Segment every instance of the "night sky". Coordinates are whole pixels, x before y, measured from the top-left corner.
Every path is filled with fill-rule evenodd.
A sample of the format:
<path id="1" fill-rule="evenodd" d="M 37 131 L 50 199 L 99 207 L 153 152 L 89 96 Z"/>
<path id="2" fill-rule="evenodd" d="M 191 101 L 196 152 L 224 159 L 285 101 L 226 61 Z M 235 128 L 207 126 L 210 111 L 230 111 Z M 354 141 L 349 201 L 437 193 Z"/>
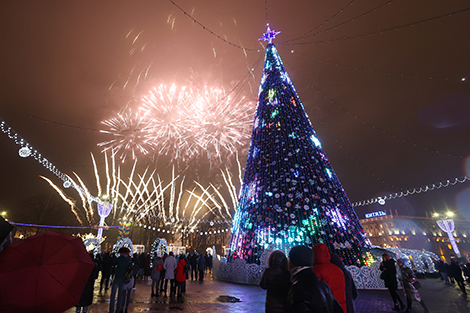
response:
<path id="1" fill-rule="evenodd" d="M 266 29 L 267 20 L 273 29 L 283 31 L 274 42 L 322 145 L 346 192 L 353 203 L 470 174 L 470 44 L 468 40 L 470 9 L 468 1 L 417 0 L 413 1 L 271 1 L 252 0 L 228 1 L 91 1 L 3 1 L 0 5 L 0 117 L 65 174 L 76 172 L 90 184 L 94 184 L 90 151 L 101 159 L 98 143 L 110 138 L 100 132 L 102 121 L 111 117 L 159 84 L 222 87 L 228 92 L 241 82 L 241 93 L 247 100 L 256 101 L 261 74 L 265 43 L 258 40 Z M 33 159 L 23 159 L 18 156 L 18 146 L 4 134 L 0 132 L 0 209 L 8 211 L 11 218 L 21 222 L 24 201 L 32 196 L 56 193 L 39 175 L 47 176 L 60 185 L 60 181 Z M 470 220 L 470 182 L 389 201 L 383 207 L 378 204 L 356 208 L 358 215 L 378 210 L 394 211 L 406 215 L 424 215 L 426 211 L 452 209 Z M 205 184 L 220 180 L 216 164 L 209 167 L 207 160 L 194 160 L 189 167 L 179 164 L 180 172 Z M 168 176 L 172 165 L 160 158 L 156 167 L 162 176 Z M 139 157 L 139 170 L 156 165 L 149 157 Z M 137 83 L 137 74 L 149 66 L 148 75 Z M 244 165 L 249 140 L 241 151 L 240 160 Z M 69 192 L 72 197 L 79 198 L 75 192 Z"/>

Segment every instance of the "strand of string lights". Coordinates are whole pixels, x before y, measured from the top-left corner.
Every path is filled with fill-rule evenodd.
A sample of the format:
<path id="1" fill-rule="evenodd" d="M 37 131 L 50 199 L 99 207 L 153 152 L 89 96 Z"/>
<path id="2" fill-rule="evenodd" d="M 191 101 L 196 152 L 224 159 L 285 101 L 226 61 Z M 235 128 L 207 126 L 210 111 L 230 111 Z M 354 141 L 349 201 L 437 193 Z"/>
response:
<path id="1" fill-rule="evenodd" d="M 235 94 L 235 97 L 241 93 L 241 89 L 236 92 L 237 89 L 243 85 L 241 84 L 246 84 L 246 81 L 250 76 L 254 78 L 253 72 L 258 68 L 261 63 L 263 59 L 263 55 L 260 55 L 252 66 L 248 68 L 248 70 L 241 80 L 228 92 L 218 101 L 222 102 L 226 100 L 231 94 Z M 83 127 L 83 126 L 68 124 L 48 119 L 43 118 L 35 115 L 30 114 L 29 117 L 45 122 L 48 124 L 52 124 L 60 126 L 66 128 L 71 128 L 79 130 L 83 130 L 97 132 L 101 133 L 103 131 L 100 129 Z"/>
<path id="2" fill-rule="evenodd" d="M 375 31 L 367 32 L 362 34 L 340 37 L 332 39 L 328 39 L 308 42 L 294 43 L 291 42 L 287 43 L 278 43 L 277 45 L 297 46 L 302 45 L 311 45 L 328 43 L 344 41 L 352 39 L 356 39 L 380 34 L 380 35 L 388 32 L 400 30 L 406 28 L 411 27 L 440 19 L 445 17 L 449 17 L 457 14 L 464 13 L 470 10 L 470 8 L 465 8 L 463 9 L 444 14 L 425 19 L 396 26 L 394 26 Z"/>
<path id="3" fill-rule="evenodd" d="M 418 194 L 443 188 L 456 185 L 458 183 L 464 183 L 470 179 L 467 175 L 462 178 L 454 178 L 452 182 L 450 179 L 443 182 L 435 183 L 416 188 L 408 189 L 398 187 L 398 188 L 404 191 L 397 193 L 393 193 L 384 196 L 372 198 L 368 200 L 359 201 L 352 204 L 354 207 L 358 207 L 370 205 L 375 203 L 379 203 L 380 205 L 384 205 L 385 201 L 398 198 L 405 197 L 411 195 Z M 327 96 L 320 92 L 317 88 L 312 85 L 309 85 L 313 88 L 326 99 L 333 103 L 337 105 L 334 101 L 329 99 Z M 292 70 L 309 84 L 308 80 L 307 80 L 297 71 L 289 64 L 284 62 L 292 68 Z M 395 136 L 390 134 L 394 138 L 400 139 L 404 142 L 409 142 L 404 139 Z M 463 156 L 458 155 L 448 154 L 448 156 L 457 156 L 463 159 Z M 372 127 L 382 131 L 382 133 L 389 133 L 374 126 Z M 368 171 L 367 172 L 373 176 L 376 176 Z M 351 113 L 346 110 L 347 113 L 351 115 Z M 376 180 L 381 180 L 378 176 Z M 354 116 L 356 120 L 359 117 Z M 429 150 L 429 149 L 425 147 L 425 150 Z M 417 143 L 412 145 L 417 146 Z M 365 124 L 367 122 L 361 121 Z M 383 183 L 387 183 L 386 182 L 382 180 Z M 392 186 L 390 186 L 395 188 L 397 187 Z M 342 106 L 337 106 L 340 108 Z"/>
<path id="4" fill-rule="evenodd" d="M 9 221 L 8 223 L 13 225 L 27 227 L 49 228 L 56 229 L 97 229 L 97 226 L 70 226 L 50 225 L 23 223 L 11 222 Z M 229 232 L 228 228 L 223 229 L 213 230 L 200 232 L 192 230 L 188 230 L 187 233 L 192 233 L 197 232 L 201 235 L 208 235 L 224 233 Z M 167 230 L 160 228 L 140 224 L 137 226 L 147 229 L 155 231 L 160 232 L 171 234 L 177 233 L 173 230 Z M 108 229 L 115 228 L 119 228 L 122 226 L 105 226 L 101 228 Z M 186 231 L 181 231 L 184 232 Z"/>
<path id="5" fill-rule="evenodd" d="M 349 23 L 357 20 L 357 19 L 365 17 L 370 13 L 376 12 L 381 8 L 391 4 L 394 0 L 389 0 L 371 9 L 352 18 L 339 24 L 333 26 L 325 30 L 324 32 L 328 32 L 331 30 L 336 29 L 343 26 L 348 24 Z M 278 43 L 278 45 L 288 44 L 294 42 L 305 39 L 305 38 L 312 37 L 316 35 L 319 35 L 323 33 L 323 31 L 319 31 L 315 33 L 312 33 L 318 28 L 320 28 L 324 25 L 320 23 L 320 25 L 307 33 L 294 39 Z M 354 1 L 351 1 L 348 5 L 335 14 L 332 18 L 336 17 L 337 14 L 341 12 L 348 6 L 352 5 Z M 329 19 L 327 19 L 325 23 L 325 24 L 328 23 Z"/>
<path id="6" fill-rule="evenodd" d="M 31 156 L 56 176 L 63 181 L 63 186 L 66 188 L 73 187 L 80 193 L 88 197 L 90 201 L 93 201 L 99 203 L 100 199 L 89 194 L 79 186 L 72 185 L 67 176 L 58 169 L 57 167 L 44 157 L 25 140 L 12 128 L 2 119 L 0 117 L 0 130 L 7 135 L 10 139 L 14 140 L 15 144 L 20 145 L 21 147 L 18 152 L 20 157 L 26 158 Z"/>
<path id="7" fill-rule="evenodd" d="M 266 20 L 266 24 L 269 25 L 268 10 L 268 2 L 269 1 L 265 0 L 265 8 Z"/>
<path id="8" fill-rule="evenodd" d="M 11 139 L 13 139 L 16 144 L 22 146 L 19 150 L 19 155 L 24 158 L 31 156 L 50 171 L 56 176 L 63 181 L 64 188 L 68 188 L 72 187 L 87 198 L 89 202 L 93 202 L 100 203 L 102 202 L 100 198 L 93 196 L 81 187 L 76 184 L 72 184 L 66 175 L 57 169 L 58 168 L 45 158 L 25 140 L 13 129 L 2 119 L 0 117 L 0 130 L 4 133 Z M 189 219 L 183 218 L 182 221 L 197 221 L 201 223 L 212 223 L 210 222 L 221 224 L 230 222 L 219 220 L 197 219 Z M 150 215 L 150 217 L 161 218 L 165 217 L 160 214 L 158 215 Z M 128 211 L 131 211 L 127 209 L 122 207 L 117 207 L 117 209 Z"/>
<path id="9" fill-rule="evenodd" d="M 313 115 L 317 118 L 316 123 L 317 123 L 322 126 L 324 130 L 328 132 L 329 135 L 337 145 L 343 152 L 344 153 L 349 156 L 351 160 L 353 160 L 358 167 L 364 171 L 369 175 L 379 181 L 383 184 L 389 186 L 389 187 L 402 190 L 402 188 L 397 187 L 389 183 L 381 178 L 373 172 L 367 169 L 356 159 L 352 156 L 350 152 L 336 139 L 335 139 L 333 134 L 332 134 L 328 128 L 320 119 L 316 114 Z"/>
<path id="10" fill-rule="evenodd" d="M 200 231 L 192 229 L 183 229 L 182 228 L 181 233 L 198 233 L 201 235 L 208 235 L 224 233 L 227 233 L 231 230 L 228 228 L 224 228 L 226 229 L 208 230 Z M 143 224 L 138 224 L 140 225 L 135 225 L 145 229 L 152 230 L 158 232 L 166 233 L 174 235 L 174 234 L 178 233 L 178 231 L 161 228 L 147 225 Z"/>
<path id="11" fill-rule="evenodd" d="M 65 226 L 49 225 L 33 224 L 25 223 L 7 222 L 10 224 L 20 226 L 34 227 L 43 228 L 47 228 L 66 229 L 95 229 L 98 227 L 92 226 Z M 121 226 L 105 226 L 102 228 L 118 228 Z"/>
<path id="12" fill-rule="evenodd" d="M 375 203 L 379 203 L 380 205 L 384 205 L 386 201 L 398 198 L 406 197 L 412 195 L 418 194 L 443 188 L 456 185 L 457 183 L 462 184 L 468 181 L 470 181 L 470 177 L 464 176 L 460 178 L 455 178 L 452 180 L 448 179 L 448 180 L 426 185 L 425 186 L 409 189 L 404 192 L 396 193 L 392 193 L 388 195 L 378 197 L 367 200 L 360 201 L 353 203 L 353 207 L 358 207 L 370 205 Z"/>
<path id="13" fill-rule="evenodd" d="M 355 160 L 353 156 L 350 156 L 351 159 L 355 161 L 356 165 L 363 170 L 369 175 L 372 177 L 374 177 L 377 181 L 381 181 L 381 183 L 388 186 L 392 188 L 403 190 L 403 188 L 400 188 L 390 184 L 371 171 L 367 169 L 356 159 Z M 351 155 L 347 149 L 335 139 L 333 134 L 332 134 L 328 128 L 320 119 L 316 114 L 313 115 L 317 118 L 317 122 L 328 132 L 329 136 L 333 138 L 335 143 L 339 146 L 344 153 L 348 155 Z M 307 80 L 298 72 L 294 69 L 292 67 L 289 63 L 285 62 L 284 63 L 290 66 L 297 75 L 303 79 L 308 83 L 308 80 Z"/>
<path id="14" fill-rule="evenodd" d="M 346 69 L 349 69 L 357 71 L 361 71 L 369 73 L 380 74 L 391 77 L 398 77 L 420 79 L 418 78 L 431 79 L 435 79 L 449 81 L 456 81 L 465 82 L 467 77 L 461 77 L 457 78 L 447 77 L 432 75 L 427 75 L 409 74 L 401 73 L 390 71 L 382 71 L 356 66 L 347 65 L 332 61 L 317 58 L 292 50 L 287 49 L 289 48 L 284 48 L 285 51 L 294 54 L 302 56 L 306 58 L 310 58 L 311 60 L 315 60 L 321 63 L 329 65 L 333 65 L 337 67 L 342 67 Z"/>
<path id="15" fill-rule="evenodd" d="M 373 124 L 366 121 L 347 109 L 342 106 L 322 92 L 317 88 L 313 85 L 306 79 L 287 62 L 285 63 L 290 66 L 294 72 L 298 75 L 312 88 L 316 90 L 318 94 L 319 94 L 326 100 L 330 103 L 335 105 L 338 108 L 344 112 L 349 116 L 353 118 L 362 124 L 367 126 L 381 133 L 401 142 L 408 144 L 414 147 L 419 147 L 426 151 L 430 151 L 436 153 L 446 154 L 448 156 L 452 156 L 462 158 L 463 160 L 464 156 L 443 151 L 440 151 L 434 148 L 427 147 L 418 143 L 413 142 L 406 139 L 402 137 L 395 135 L 392 133 Z"/>
<path id="16" fill-rule="evenodd" d="M 262 51 L 262 49 L 246 48 L 240 45 L 231 42 L 222 37 L 208 28 L 203 24 L 194 18 L 181 7 L 176 3 L 172 0 L 169 0 L 172 4 L 180 10 L 184 15 L 189 17 L 193 22 L 197 24 L 204 30 L 208 32 L 212 35 L 226 43 L 232 46 L 243 50 L 244 51 L 255 52 L 259 52 L 258 53 Z"/>
<path id="17" fill-rule="evenodd" d="M 332 20 L 332 19 L 337 17 L 338 14 L 343 13 L 346 8 L 354 4 L 354 0 L 352 0 L 352 1 L 338 11 L 334 13 L 331 17 L 325 20 L 325 22 L 320 24 L 314 28 L 310 31 L 305 34 L 294 39 L 288 41 L 282 42 L 280 43 L 287 43 L 293 41 L 291 42 L 310 36 L 314 36 L 311 34 L 319 28 L 322 28 L 324 24 L 326 24 Z M 327 29 L 326 32 L 328 31 Z"/>

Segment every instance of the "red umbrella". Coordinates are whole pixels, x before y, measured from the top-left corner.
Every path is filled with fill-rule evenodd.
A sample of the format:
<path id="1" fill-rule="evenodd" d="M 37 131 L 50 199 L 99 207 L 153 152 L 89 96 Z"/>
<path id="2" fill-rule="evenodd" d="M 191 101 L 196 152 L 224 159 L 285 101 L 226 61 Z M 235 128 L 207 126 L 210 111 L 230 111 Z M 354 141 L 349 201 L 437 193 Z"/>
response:
<path id="1" fill-rule="evenodd" d="M 7 246 L 0 254 L 0 312 L 37 312 L 60 313 L 77 304 L 84 289 L 86 283 L 94 267 L 94 263 L 87 252 L 81 238 L 50 231 L 46 231 Z"/>

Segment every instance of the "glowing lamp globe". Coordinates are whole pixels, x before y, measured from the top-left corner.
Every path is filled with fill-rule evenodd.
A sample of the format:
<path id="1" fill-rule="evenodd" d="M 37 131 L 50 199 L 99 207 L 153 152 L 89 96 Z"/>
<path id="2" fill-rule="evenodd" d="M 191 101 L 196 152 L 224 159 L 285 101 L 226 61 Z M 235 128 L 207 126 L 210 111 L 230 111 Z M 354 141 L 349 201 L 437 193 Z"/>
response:
<path id="1" fill-rule="evenodd" d="M 30 156 L 31 154 L 31 149 L 27 147 L 23 147 L 19 149 L 19 153 L 18 151 L 20 157 L 26 158 Z"/>
<path id="2" fill-rule="evenodd" d="M 108 216 L 110 213 L 112 208 L 112 204 L 106 203 L 98 203 L 98 212 L 99 216 L 104 218 Z"/>

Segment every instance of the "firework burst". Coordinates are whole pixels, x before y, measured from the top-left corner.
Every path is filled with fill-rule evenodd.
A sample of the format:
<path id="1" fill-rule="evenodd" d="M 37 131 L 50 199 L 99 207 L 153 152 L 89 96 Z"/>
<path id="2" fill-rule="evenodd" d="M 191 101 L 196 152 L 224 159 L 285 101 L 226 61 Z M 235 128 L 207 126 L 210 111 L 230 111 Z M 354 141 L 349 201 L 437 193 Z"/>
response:
<path id="1" fill-rule="evenodd" d="M 149 121 L 140 109 L 132 113 L 132 110 L 128 109 L 120 113 L 115 117 L 104 121 L 101 123 L 109 128 L 106 130 L 101 130 L 101 132 L 112 135 L 113 139 L 99 143 L 97 146 L 104 147 L 103 152 L 110 150 L 114 156 L 118 154 L 123 163 L 128 156 L 129 153 L 135 161 L 136 157 L 136 152 L 140 152 L 142 154 L 147 154 L 154 149 L 154 141 L 151 140 L 149 136 Z"/>
<path id="2" fill-rule="evenodd" d="M 185 87 L 179 88 L 174 84 L 169 87 L 162 85 L 154 89 L 146 96 L 142 100 L 142 109 L 149 118 L 149 136 L 156 148 L 156 153 L 161 154 L 170 155 L 172 160 L 179 159 L 187 160 L 199 152 L 194 140 L 195 130 L 198 124 L 198 120 L 194 114 L 195 104 L 198 102 L 197 97 L 191 89 Z"/>
<path id="3" fill-rule="evenodd" d="M 224 90 L 212 88 L 205 88 L 204 92 L 200 94 L 196 103 L 198 123 L 197 132 L 195 139 L 202 153 L 206 153 L 209 159 L 214 158 L 220 159 L 225 154 L 231 155 L 241 146 L 243 146 L 249 140 L 254 110 L 254 106 L 252 102 L 247 101 L 243 98 L 237 101 L 233 100 L 230 95 L 226 95 Z"/>
<path id="4" fill-rule="evenodd" d="M 239 148 L 247 144 L 250 137 L 252 118 L 255 107 L 253 103 L 242 98 L 234 99 L 223 90 L 214 88 L 205 88 L 201 91 L 185 87 L 179 88 L 174 84 L 169 87 L 162 85 L 150 91 L 148 95 L 144 96 L 140 107 L 134 113 L 129 110 L 103 122 L 110 129 L 101 131 L 113 135 L 113 139 L 100 143 L 99 146 L 105 147 L 104 151 L 110 150 L 115 154 L 120 153 L 120 157 L 123 162 L 129 153 L 135 160 L 137 153 L 146 154 L 153 152 L 155 156 L 166 155 L 170 157 L 171 161 L 187 161 L 196 157 L 205 155 L 208 159 L 221 161 L 232 154 Z"/>

